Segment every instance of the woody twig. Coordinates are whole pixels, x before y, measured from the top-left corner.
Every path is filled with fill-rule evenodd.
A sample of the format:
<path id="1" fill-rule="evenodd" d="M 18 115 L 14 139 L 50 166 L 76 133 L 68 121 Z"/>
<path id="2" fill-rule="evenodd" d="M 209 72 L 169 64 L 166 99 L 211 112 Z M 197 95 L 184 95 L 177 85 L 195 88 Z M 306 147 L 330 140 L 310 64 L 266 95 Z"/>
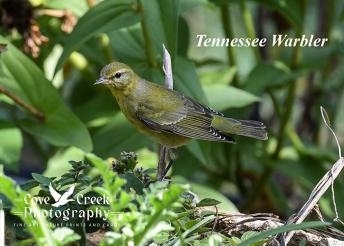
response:
<path id="1" fill-rule="evenodd" d="M 338 139 L 331 127 L 329 119 L 325 110 L 322 106 L 320 109 L 323 120 L 325 124 L 329 129 L 333 135 L 337 143 L 339 159 L 337 161 L 327 173 L 323 177 L 314 188 L 305 204 L 302 207 L 296 215 L 294 215 L 289 219 L 287 224 L 298 224 L 304 221 L 309 214 L 317 205 L 320 199 L 330 187 L 331 188 L 332 194 L 332 198 L 335 212 L 335 216 L 334 221 L 344 224 L 339 218 L 335 199 L 334 188 L 334 181 L 338 176 L 342 170 L 344 166 L 344 159 L 341 154 L 341 150 Z M 295 231 L 292 231 L 283 235 L 282 241 L 283 245 L 287 245 L 295 233 Z"/>
<path id="2" fill-rule="evenodd" d="M 31 105 L 27 103 L 17 96 L 2 86 L 0 86 L 0 94 L 3 94 L 12 99 L 15 103 L 19 105 L 32 114 L 40 121 L 44 121 L 45 116 L 44 116 L 43 112 L 40 111 Z"/>

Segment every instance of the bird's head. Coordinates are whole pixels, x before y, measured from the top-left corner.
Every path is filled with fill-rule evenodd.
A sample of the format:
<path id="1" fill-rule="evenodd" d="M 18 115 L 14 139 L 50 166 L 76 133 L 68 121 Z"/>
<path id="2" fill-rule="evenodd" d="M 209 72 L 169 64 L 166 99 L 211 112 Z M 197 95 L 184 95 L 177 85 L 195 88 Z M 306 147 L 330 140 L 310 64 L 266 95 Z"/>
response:
<path id="1" fill-rule="evenodd" d="M 125 64 L 117 62 L 113 62 L 103 67 L 100 74 L 100 78 L 97 80 L 95 84 L 102 84 L 106 85 L 111 88 L 120 90 L 124 89 L 133 82 L 136 76 L 134 72 L 130 67 Z"/>

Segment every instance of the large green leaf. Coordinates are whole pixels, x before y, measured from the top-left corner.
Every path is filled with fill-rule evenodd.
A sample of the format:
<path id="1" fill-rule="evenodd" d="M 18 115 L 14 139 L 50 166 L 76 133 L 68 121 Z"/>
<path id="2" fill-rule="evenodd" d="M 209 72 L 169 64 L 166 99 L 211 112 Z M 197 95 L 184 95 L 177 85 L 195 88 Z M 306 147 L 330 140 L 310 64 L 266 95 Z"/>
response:
<path id="1" fill-rule="evenodd" d="M 203 90 L 197 75 L 196 73 L 196 69 L 193 63 L 192 63 L 184 58 L 180 57 L 177 57 L 176 62 L 175 68 L 173 72 L 174 76 L 174 80 L 175 88 L 180 91 L 196 100 L 202 103 L 207 104 L 208 102 L 205 92 Z"/>
<path id="2" fill-rule="evenodd" d="M 176 44 L 177 46 L 178 21 L 180 2 L 179 0 L 166 0 L 162 1 L 154 0 L 142 0 L 144 15 L 145 24 L 147 25 L 147 30 L 149 35 L 153 40 L 156 50 L 161 53 L 161 48 L 162 44 L 165 44 L 171 56 L 172 62 L 173 64 L 177 49 Z"/>
<path id="3" fill-rule="evenodd" d="M 7 167 L 14 170 L 18 167 L 17 166 L 20 156 L 22 146 L 23 142 L 21 133 L 19 129 L 12 124 L 7 122 L 0 121 L 0 164 L 4 164 Z"/>
<path id="4" fill-rule="evenodd" d="M 29 132 L 43 138 L 54 145 L 61 146 L 73 145 L 87 151 L 91 151 L 92 147 L 92 142 L 89 133 L 84 125 L 66 106 L 58 94 L 56 89 L 52 85 L 44 76 L 41 70 L 28 58 L 24 55 L 11 44 L 8 44 L 8 51 L 1 55 L 1 75 L 0 84 L 5 85 L 10 81 L 14 84 L 15 92 L 19 90 L 18 96 L 24 95 L 21 99 L 44 113 L 45 117 L 44 122 L 40 122 L 32 117 L 22 120 L 21 125 Z M 5 38 L 0 37 L 0 42 L 5 43 L 9 43 Z"/>
<path id="5" fill-rule="evenodd" d="M 150 143 L 148 139 L 132 126 L 124 117 L 120 112 L 113 119 L 113 120 L 104 127 L 100 129 L 95 133 L 94 138 L 95 152 L 96 154 L 105 158 L 113 156 L 117 156 L 123 151 L 135 151 L 141 148 L 146 146 Z"/>
<path id="6" fill-rule="evenodd" d="M 297 78 L 301 74 L 299 73 L 291 72 L 290 68 L 283 63 L 278 61 L 271 63 L 260 63 L 251 71 L 245 84 L 245 89 L 250 92 L 259 94 L 263 92 L 268 88 L 279 87 L 284 85 L 291 79 Z"/>
<path id="7" fill-rule="evenodd" d="M 60 69 L 64 62 L 69 56 L 72 52 L 79 48 L 82 44 L 95 35 L 100 33 L 118 29 L 132 25 L 139 21 L 139 16 L 134 7 L 135 1 L 131 0 L 118 0 L 116 1 L 104 1 L 98 4 L 83 15 L 78 22 L 72 33 L 66 38 L 65 43 L 64 50 L 57 64 L 55 71 L 56 72 Z"/>
<path id="8" fill-rule="evenodd" d="M 207 85 L 203 87 L 205 91 L 211 107 L 217 110 L 221 111 L 230 108 L 237 108 L 244 107 L 260 100 L 258 97 L 245 91 L 234 87 L 221 84 L 216 84 L 214 85 Z"/>
<path id="9" fill-rule="evenodd" d="M 144 42 L 140 26 L 136 25 L 135 26 L 124 29 L 113 31 L 108 34 L 110 39 L 111 47 L 119 61 L 126 63 L 136 69 L 133 65 L 135 63 L 139 64 L 141 62 L 143 67 L 143 65 L 147 66 L 147 63 L 145 59 L 146 56 L 145 51 Z"/>

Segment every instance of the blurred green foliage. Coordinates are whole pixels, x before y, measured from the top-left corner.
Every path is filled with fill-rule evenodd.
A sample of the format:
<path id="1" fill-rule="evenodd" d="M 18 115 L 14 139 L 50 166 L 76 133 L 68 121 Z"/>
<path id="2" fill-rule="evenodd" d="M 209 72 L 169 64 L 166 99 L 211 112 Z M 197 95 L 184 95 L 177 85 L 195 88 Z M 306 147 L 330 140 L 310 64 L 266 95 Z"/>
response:
<path id="1" fill-rule="evenodd" d="M 142 154 L 139 159 L 144 167 L 155 167 L 157 158 L 157 144 L 138 133 L 123 117 L 110 93 L 103 88 L 93 86 L 101 68 L 114 59 L 129 64 L 142 78 L 162 84 L 165 78 L 162 69 L 162 44 L 166 45 L 172 56 L 175 89 L 232 117 L 260 120 L 267 124 L 270 137 L 266 143 L 238 137 L 236 145 L 195 141 L 178 150 L 178 157 L 172 172 L 173 179 L 187 181 L 197 187 L 207 187 L 205 197 L 212 197 L 215 193 L 234 202 L 240 211 L 275 212 L 285 217 L 301 205 L 309 192 L 337 157 L 331 137 L 322 124 L 319 108 L 321 104 L 326 107 L 343 144 L 344 70 L 343 47 L 344 31 L 343 12 L 344 2 L 337 0 L 320 1 L 314 0 L 262 0 L 248 1 L 230 0 L 116 0 L 92 1 L 80 0 L 68 1 L 46 0 L 32 0 L 29 5 L 23 5 L 35 14 L 16 17 L 28 20 L 38 26 L 43 35 L 50 39 L 45 45 L 38 42 L 30 25 L 17 26 L 2 17 L 0 42 L 7 44 L 7 51 L 0 55 L 0 86 L 14 94 L 27 104 L 44 114 L 44 120 L 40 119 L 4 95 L 0 95 L 0 163 L 8 170 L 31 170 L 30 165 L 34 162 L 52 176 L 63 173 L 66 158 L 74 159 L 71 153 L 77 153 L 75 158 L 83 158 L 83 153 L 79 151 L 92 152 L 103 158 L 117 157 L 123 151 L 135 151 Z M 330 41 L 324 48 L 290 48 L 284 47 L 242 48 L 196 47 L 196 34 L 205 34 L 214 37 L 269 37 L 283 33 L 291 35 L 312 34 L 321 37 L 328 37 Z M 321 208 L 326 216 L 334 217 L 329 193 L 321 202 Z M 60 29 L 71 15 L 78 19 L 76 25 L 69 35 Z M 344 201 L 343 178 L 334 184 L 338 201 Z M 26 1 L 9 1 L 3 0 L 0 4 L 2 12 L 8 16 L 15 15 L 4 3 L 21 4 Z M 26 54 L 20 50 L 29 42 L 41 52 L 36 58 L 32 48 Z M 339 214 L 344 216 L 344 203 L 338 203 Z M 228 200 L 227 208 L 237 209 Z M 71 11 L 66 16 L 65 9 Z"/>
<path id="2" fill-rule="evenodd" d="M 114 161 L 111 168 L 108 162 L 101 159 L 93 154 L 86 154 L 87 162 L 70 161 L 71 169 L 59 178 L 49 178 L 38 174 L 32 173 L 33 178 L 20 186 L 0 171 L 0 194 L 1 200 L 0 209 L 4 208 L 20 218 L 24 226 L 18 226 L 22 223 L 15 220 L 11 214 L 7 215 L 7 226 L 14 231 L 14 235 L 11 239 L 11 245 L 29 245 L 56 246 L 69 245 L 74 242 L 80 245 L 88 245 L 95 242 L 88 235 L 93 232 L 99 237 L 97 245 L 152 245 L 194 245 L 264 245 L 269 237 L 278 233 L 301 229 L 320 227 L 332 224 L 323 222 L 308 222 L 295 225 L 286 225 L 259 233 L 254 231 L 247 231 L 239 238 L 235 236 L 229 237 L 224 231 L 214 232 L 218 217 L 222 212 L 203 209 L 205 207 L 222 205 L 220 201 L 212 198 L 199 199 L 194 193 L 190 192 L 190 186 L 185 184 L 171 183 L 165 181 L 151 182 L 150 170 L 137 167 L 137 157 L 134 152 L 129 153 L 123 152 L 119 160 Z M 73 201 L 55 208 L 50 189 L 54 186 L 60 192 L 67 192 L 73 184 Z M 71 210 L 82 212 L 107 211 L 107 218 L 94 216 L 86 217 L 73 216 Z M 39 191 L 36 197 L 30 196 L 28 191 L 34 188 Z M 85 198 L 101 201 L 94 204 Z M 28 208 L 34 213 L 27 212 Z"/>

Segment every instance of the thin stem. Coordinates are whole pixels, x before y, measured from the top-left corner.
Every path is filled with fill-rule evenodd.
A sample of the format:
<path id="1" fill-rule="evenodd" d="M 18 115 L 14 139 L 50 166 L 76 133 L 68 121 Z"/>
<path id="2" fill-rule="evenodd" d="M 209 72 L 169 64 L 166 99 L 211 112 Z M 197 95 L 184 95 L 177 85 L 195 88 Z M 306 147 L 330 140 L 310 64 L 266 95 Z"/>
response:
<path id="1" fill-rule="evenodd" d="M 267 92 L 269 95 L 273 104 L 275 110 L 278 117 L 279 118 L 281 118 L 282 115 L 280 106 L 278 102 L 278 100 L 273 92 L 273 90 L 272 89 L 268 89 Z"/>
<path id="2" fill-rule="evenodd" d="M 254 39 L 256 38 L 256 34 L 255 30 L 254 23 L 251 13 L 245 1 L 240 1 L 240 7 L 247 33 L 247 34 L 250 39 Z M 252 47 L 254 54 L 258 63 L 259 62 L 261 61 L 261 55 L 259 49 L 259 47 Z"/>
<path id="3" fill-rule="evenodd" d="M 12 99 L 14 102 L 22 107 L 32 114 L 40 121 L 44 121 L 45 117 L 43 112 L 40 111 L 31 105 L 30 105 L 14 94 L 5 88 L 1 86 L 0 87 L 0 93 L 1 93 Z"/>
<path id="4" fill-rule="evenodd" d="M 145 47 L 145 51 L 146 55 L 149 65 L 153 67 L 157 67 L 156 57 L 154 48 L 152 40 L 149 32 L 147 26 L 144 15 L 144 11 L 141 3 L 138 0 L 138 10 L 141 14 L 141 25 L 144 39 Z"/>
<path id="5" fill-rule="evenodd" d="M 224 33 L 226 38 L 233 39 L 234 36 L 232 27 L 231 18 L 230 8 L 229 4 L 226 3 L 221 6 L 221 14 L 222 22 Z M 228 60 L 231 66 L 237 67 L 237 62 L 235 56 L 235 52 L 234 47 L 230 46 L 228 46 L 227 49 L 227 54 Z M 233 78 L 232 84 L 234 85 L 232 86 L 238 86 L 238 78 L 237 73 L 236 73 Z"/>

